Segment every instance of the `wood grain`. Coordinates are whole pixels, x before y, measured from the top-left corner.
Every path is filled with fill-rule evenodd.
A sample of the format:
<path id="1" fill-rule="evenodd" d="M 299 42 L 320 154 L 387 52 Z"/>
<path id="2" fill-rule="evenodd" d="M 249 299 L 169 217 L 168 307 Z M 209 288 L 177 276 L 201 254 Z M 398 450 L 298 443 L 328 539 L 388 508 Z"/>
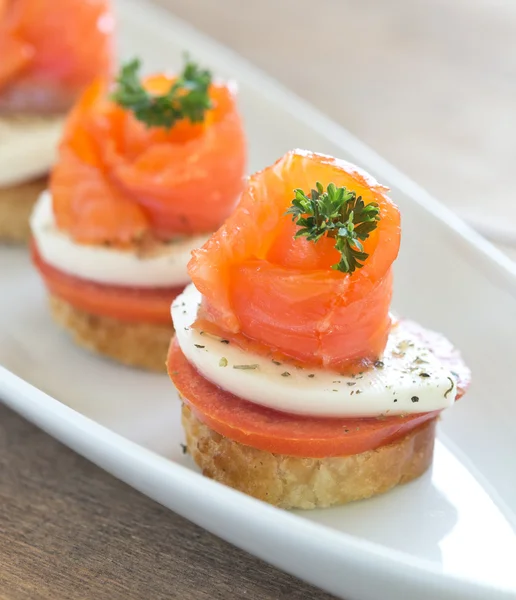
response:
<path id="1" fill-rule="evenodd" d="M 19 417 L 0 404 L 0 599 L 5 600 L 83 600 L 87 599 L 132 600 L 196 600 L 235 599 L 306 600 L 311 599 L 330 600 L 329 596 L 273 568 L 211 535 L 116 480 Z"/>

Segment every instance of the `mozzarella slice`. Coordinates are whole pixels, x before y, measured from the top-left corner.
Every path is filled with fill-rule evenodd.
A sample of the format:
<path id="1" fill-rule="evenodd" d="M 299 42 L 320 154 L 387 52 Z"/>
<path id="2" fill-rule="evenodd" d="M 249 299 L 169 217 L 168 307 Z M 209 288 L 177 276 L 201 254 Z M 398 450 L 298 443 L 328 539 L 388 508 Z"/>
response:
<path id="1" fill-rule="evenodd" d="M 170 287 L 181 286 L 188 283 L 187 265 L 193 249 L 202 246 L 209 236 L 207 234 L 181 238 L 169 243 L 164 244 L 149 256 L 141 256 L 133 250 L 128 250 L 75 243 L 67 233 L 58 229 L 53 215 L 51 194 L 45 191 L 40 197 L 31 217 L 31 228 L 39 252 L 46 263 L 66 273 L 88 280 L 103 284 L 142 287 Z"/>
<path id="2" fill-rule="evenodd" d="M 56 153 L 64 122 L 64 116 L 44 116 L 20 115 L 15 117 L 0 117 L 0 187 L 9 187 L 42 175 L 48 172 L 55 161 Z"/>
<path id="3" fill-rule="evenodd" d="M 354 376 L 317 368 L 298 369 L 285 362 L 280 364 L 260 355 L 247 352 L 219 338 L 203 333 L 191 327 L 196 318 L 201 295 L 191 283 L 173 303 L 171 311 L 178 342 L 184 355 L 197 369 L 202 376 L 227 391 L 248 401 L 277 410 L 296 414 L 323 417 L 374 417 L 415 414 L 444 409 L 452 405 L 457 395 L 454 377 L 421 341 L 402 322 L 392 329 L 384 354 L 375 367 Z"/>

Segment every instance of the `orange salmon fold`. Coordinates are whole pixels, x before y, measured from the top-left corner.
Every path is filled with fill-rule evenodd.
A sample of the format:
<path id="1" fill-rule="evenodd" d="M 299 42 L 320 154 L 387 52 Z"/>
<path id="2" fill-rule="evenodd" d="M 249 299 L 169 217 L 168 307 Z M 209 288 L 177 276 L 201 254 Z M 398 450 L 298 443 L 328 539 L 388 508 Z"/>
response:
<path id="1" fill-rule="evenodd" d="M 122 108 L 109 99 L 109 88 L 100 80 L 88 88 L 74 108 L 67 121 L 58 159 L 51 178 L 51 188 L 54 212 L 59 228 L 66 230 L 78 243 L 95 244 L 131 245 L 148 236 L 165 241 L 177 236 L 208 233 L 216 229 L 232 211 L 243 188 L 246 159 L 246 143 L 242 123 L 237 110 L 235 91 L 231 84 L 213 83 L 208 91 L 214 107 L 207 112 L 203 123 L 195 125 L 184 119 L 170 129 L 146 126 L 129 111 Z M 156 75 L 146 79 L 142 84 L 154 93 L 163 93 L 169 90 L 175 79 L 166 75 Z"/>
<path id="2" fill-rule="evenodd" d="M 97 77 L 109 77 L 113 66 L 113 37 L 114 23 L 110 2 L 106 0 L 0 0 L 0 110 L 22 112 L 27 111 L 39 113 L 64 111 L 69 108 L 79 93 Z"/>
<path id="3" fill-rule="evenodd" d="M 273 165 L 251 177 L 235 212 L 201 249 L 194 251 L 189 266 L 189 275 L 204 298 L 196 327 L 228 339 L 246 349 L 279 358 L 283 356 L 306 365 L 312 364 L 332 368 L 348 368 L 352 365 L 366 365 L 377 359 L 384 349 L 391 326 L 389 310 L 392 292 L 392 264 L 398 254 L 400 243 L 400 216 L 398 208 L 386 195 L 387 190 L 366 173 L 350 163 L 320 154 L 296 150 L 288 153 Z M 325 188 L 330 182 L 356 192 L 366 203 L 377 202 L 380 208 L 380 221 L 363 246 L 369 255 L 362 268 L 350 274 L 330 269 L 340 258 L 333 239 L 323 238 L 316 243 L 294 237 L 297 227 L 286 213 L 294 196 L 294 188 L 300 188 L 308 193 L 319 180 Z"/>

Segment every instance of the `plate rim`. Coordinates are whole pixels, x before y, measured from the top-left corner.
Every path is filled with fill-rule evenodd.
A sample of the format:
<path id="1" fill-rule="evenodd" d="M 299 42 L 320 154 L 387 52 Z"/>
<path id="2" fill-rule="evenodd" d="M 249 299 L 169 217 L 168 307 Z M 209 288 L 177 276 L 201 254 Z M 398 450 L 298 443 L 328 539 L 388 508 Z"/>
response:
<path id="1" fill-rule="evenodd" d="M 149 493 L 154 477 L 168 477 L 181 497 L 192 499 L 198 494 L 209 495 L 213 506 L 227 511 L 228 504 L 240 527 L 248 520 L 249 514 L 259 515 L 254 526 L 269 526 L 273 523 L 279 539 L 284 539 L 293 527 L 296 531 L 296 537 L 310 541 L 310 551 L 321 561 L 360 570 L 366 569 L 373 559 L 376 572 L 400 582 L 410 581 L 418 587 L 423 585 L 433 593 L 457 593 L 456 599 L 481 600 L 497 598 L 510 600 L 516 598 L 516 588 L 497 587 L 459 575 L 444 573 L 431 561 L 419 558 L 343 532 L 337 532 L 324 525 L 313 523 L 297 514 L 274 507 L 210 479 L 201 474 L 162 456 L 120 435 L 62 403 L 0 365 L 0 398 L 7 406 L 96 465 L 127 484 L 214 534 L 266 561 L 268 556 L 251 544 L 243 545 L 231 535 L 226 535 L 213 526 L 213 521 L 206 521 L 201 513 L 193 514 L 172 508 L 157 494 Z M 325 581 L 316 581 L 312 578 L 305 580 L 334 594 L 344 593 L 342 589 L 327 585 Z M 121 459 L 129 476 L 121 477 L 113 472 L 115 463 Z M 280 564 L 280 569 L 302 578 L 302 574 Z"/>

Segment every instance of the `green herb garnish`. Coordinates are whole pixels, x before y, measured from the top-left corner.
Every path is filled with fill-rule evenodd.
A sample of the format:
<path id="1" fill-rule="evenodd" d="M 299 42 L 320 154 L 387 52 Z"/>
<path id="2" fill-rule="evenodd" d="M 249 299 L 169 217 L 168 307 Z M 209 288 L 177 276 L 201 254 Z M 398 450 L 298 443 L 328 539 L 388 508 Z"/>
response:
<path id="1" fill-rule="evenodd" d="M 187 119 L 192 123 L 198 123 L 203 122 L 206 111 L 213 107 L 209 94 L 209 89 L 212 79 L 211 71 L 200 69 L 198 65 L 186 58 L 186 63 L 182 72 L 173 83 L 167 93 L 162 95 L 154 95 L 145 90 L 141 83 L 138 71 L 141 65 L 139 60 L 135 59 L 123 65 L 116 80 L 117 87 L 112 95 L 112 99 L 121 106 L 132 111 L 137 119 L 144 123 L 149 127 L 162 127 L 170 129 L 180 120 Z"/>
<path id="2" fill-rule="evenodd" d="M 228 361 L 226 357 L 222 357 L 219 361 L 219 367 L 226 367 L 228 365 Z"/>
<path id="3" fill-rule="evenodd" d="M 444 399 L 445 397 L 446 399 L 450 392 L 451 393 L 455 386 L 455 382 L 449 377 L 447 377 L 451 385 L 450 386 L 446 391 L 444 394 Z"/>
<path id="4" fill-rule="evenodd" d="M 326 192 L 321 182 L 316 182 L 316 189 L 312 189 L 309 197 L 300 189 L 294 189 L 295 197 L 286 214 L 292 214 L 292 219 L 301 229 L 295 233 L 295 238 L 306 237 L 308 241 L 318 242 L 323 236 L 335 239 L 335 246 L 341 255 L 340 261 L 331 268 L 346 273 L 353 273 L 357 268 L 361 268 L 369 255 L 364 252 L 362 243 L 377 226 L 380 216 L 379 206 L 375 201 L 365 205 L 362 197 L 344 187 L 337 188 L 333 183 L 328 184 Z"/>

